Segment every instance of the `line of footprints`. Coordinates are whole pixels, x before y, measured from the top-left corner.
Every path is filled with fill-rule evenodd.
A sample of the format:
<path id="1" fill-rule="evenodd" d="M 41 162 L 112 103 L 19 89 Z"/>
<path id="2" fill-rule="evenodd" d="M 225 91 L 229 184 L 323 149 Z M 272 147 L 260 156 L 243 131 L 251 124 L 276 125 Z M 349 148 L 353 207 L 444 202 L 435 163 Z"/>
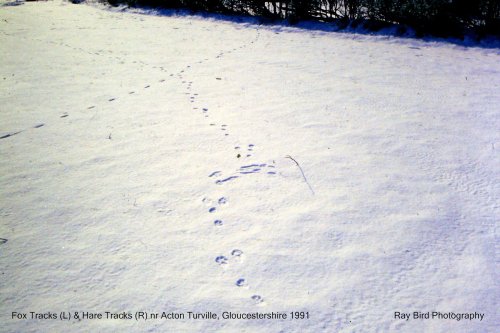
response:
<path id="1" fill-rule="evenodd" d="M 274 161 L 271 163 L 252 163 L 244 165 L 227 176 L 221 171 L 214 171 L 209 176 L 215 179 L 215 184 L 220 185 L 245 175 L 255 174 L 264 172 L 270 175 L 276 174 Z M 175 74 L 169 74 L 172 77 L 177 77 L 185 88 L 185 93 L 188 97 L 194 111 L 199 111 L 205 118 L 209 118 L 209 108 L 197 105 L 196 100 L 199 94 L 192 91 L 193 81 L 188 81 L 184 77 L 191 68 L 191 65 L 188 65 Z M 220 255 L 215 258 L 215 262 L 219 265 L 223 267 L 228 264 L 230 260 L 234 262 L 241 262 L 243 259 L 243 251 L 239 249 L 233 249 L 228 256 Z M 238 145 L 233 148 L 237 151 L 236 158 L 250 158 L 255 148 L 255 144 L 249 144 L 245 146 Z M 222 51 L 214 57 L 219 60 L 226 54 L 245 48 L 255 43 L 259 38 L 261 32 L 257 31 L 256 38 L 249 43 L 228 51 Z M 122 63 L 127 63 L 125 59 L 107 54 L 103 51 L 97 52 L 89 52 L 79 48 L 74 48 L 67 44 L 59 43 L 61 45 L 71 48 L 76 51 L 81 51 L 100 56 L 104 55 L 118 60 Z M 248 287 L 248 281 L 241 277 L 235 280 L 235 286 L 240 287 Z M 263 298 L 256 294 L 251 296 L 251 300 L 256 304 L 264 304 Z M 226 137 L 229 136 L 228 125 L 223 123 L 219 127 Z M 216 227 L 223 226 L 224 222 L 220 219 L 215 219 L 213 223 Z M 220 206 L 227 203 L 227 199 L 223 197 L 216 202 Z M 152 67 L 168 73 L 168 70 L 161 66 L 152 66 Z M 202 64 L 210 60 L 208 57 L 198 61 L 197 64 Z M 215 213 L 218 209 L 215 207 L 209 207 L 209 213 Z M 108 102 L 114 102 L 118 97 L 108 98 Z M 135 63 L 148 66 L 146 63 L 139 61 L 132 61 Z M 151 84 L 145 84 L 142 89 L 147 89 L 151 87 Z M 22 132 L 22 131 L 6 135 L 0 139 Z M 96 105 L 90 105 L 87 110 L 95 109 Z M 69 115 L 65 113 L 60 116 L 60 118 L 65 118 Z M 129 91 L 128 95 L 136 94 L 136 91 Z M 35 125 L 34 128 L 39 128 L 45 124 Z M 216 127 L 216 123 L 210 122 L 210 126 Z M 160 79 L 159 83 L 165 82 L 165 79 Z M 216 78 L 218 81 L 222 78 Z"/>
<path id="2" fill-rule="evenodd" d="M 215 184 L 220 185 L 233 180 L 237 179 L 242 176 L 264 172 L 270 175 L 276 174 L 274 163 L 254 163 L 243 165 L 237 170 L 228 175 L 224 175 L 223 171 L 214 171 L 208 176 L 215 179 Z M 184 78 L 185 73 L 192 68 L 190 64 L 176 74 L 170 74 L 171 77 L 176 76 L 186 88 L 185 94 L 189 96 L 189 100 L 194 111 L 199 111 L 205 118 L 209 118 L 209 109 L 206 107 L 199 107 L 196 102 L 199 93 L 192 92 L 192 87 L 193 81 L 189 81 Z M 215 262 L 219 265 L 223 267 L 228 264 L 230 260 L 236 262 L 241 262 L 243 259 L 243 251 L 239 249 L 233 249 L 228 256 L 220 255 L 215 258 Z M 237 158 L 248 158 L 252 157 L 252 153 L 255 148 L 255 144 L 249 144 L 245 146 L 235 146 L 233 150 L 238 151 Z M 70 48 L 74 50 L 100 56 L 105 55 L 126 64 L 125 59 L 101 52 L 89 52 L 81 48 L 75 48 L 67 44 L 48 41 L 53 44 L 58 44 Z M 249 43 L 227 51 L 222 51 L 214 57 L 218 60 L 226 54 L 243 49 L 258 41 L 260 33 L 257 29 L 256 38 Z M 235 280 L 235 286 L 240 287 L 248 287 L 248 281 L 241 277 Z M 264 304 L 264 299 L 259 295 L 255 294 L 250 297 L 255 304 Z M 221 124 L 219 128 L 224 134 L 224 136 L 229 136 L 228 124 Z M 28 129 L 26 129 L 6 134 L 0 137 L 0 139 L 4 139 L 20 133 Z M 213 223 L 217 227 L 223 226 L 224 222 L 220 219 L 215 219 Z M 218 205 L 223 205 L 227 203 L 227 199 L 223 197 L 218 200 Z M 209 213 L 215 213 L 218 209 L 215 207 L 209 207 Z M 200 65 L 209 60 L 209 58 L 204 58 L 196 63 Z M 152 66 L 164 72 L 169 72 L 163 67 Z M 40 128 L 46 124 L 40 123 L 31 128 Z M 147 89 L 151 87 L 151 84 L 145 84 L 142 89 Z M 108 98 L 108 102 L 116 101 L 117 97 Z M 59 118 L 65 118 L 70 115 L 65 112 Z M 95 109 L 96 105 L 90 105 L 87 110 Z M 138 63 L 147 66 L 147 63 L 133 61 L 133 63 Z M 137 92 L 135 91 L 128 91 L 129 96 Z M 159 83 L 165 82 L 165 79 L 160 79 Z M 217 126 L 213 121 L 210 126 Z M 1 239 L 5 244 L 6 240 Z M 216 78 L 218 81 L 222 78 Z"/>
<path id="3" fill-rule="evenodd" d="M 241 249 L 233 248 L 228 255 L 219 255 L 215 257 L 215 263 L 224 269 L 228 266 L 230 262 L 237 263 L 242 263 L 244 259 L 244 253 Z M 244 277 L 240 277 L 235 279 L 234 285 L 237 287 L 242 287 L 249 288 L 248 281 Z M 255 304 L 260 305 L 265 305 L 263 297 L 257 294 L 253 294 L 250 298 Z M 215 218 L 213 221 L 214 227 L 220 227 L 224 225 L 224 223 L 222 219 Z M 226 197 L 222 197 L 217 200 L 217 205 L 220 207 L 228 202 L 228 200 Z M 208 209 L 209 214 L 217 214 L 218 210 L 217 206 L 213 206 Z M 209 199 L 205 198 L 202 201 L 209 204 Z"/>
<path id="4" fill-rule="evenodd" d="M 248 163 L 240 167 L 236 170 L 227 174 L 220 170 L 213 171 L 207 176 L 212 179 L 216 185 L 222 185 L 246 175 L 261 173 L 272 175 L 276 175 L 274 161 L 271 163 Z M 175 75 L 185 87 L 185 94 L 188 98 L 189 102 L 192 106 L 192 110 L 201 114 L 205 118 L 209 118 L 209 108 L 203 105 L 198 105 L 197 100 L 200 95 L 193 90 L 193 82 L 186 78 L 186 76 L 192 67 L 189 65 Z M 244 252 L 240 249 L 234 247 L 228 254 L 215 256 L 214 262 L 222 268 L 226 268 L 231 262 L 236 263 L 242 263 L 244 256 Z M 213 203 L 210 199 L 206 198 L 202 200 L 205 204 L 209 204 L 208 213 L 217 216 L 222 209 L 221 209 L 229 200 L 225 197 L 221 197 Z M 252 143 L 245 145 L 237 145 L 233 147 L 234 149 L 236 158 L 246 159 L 251 157 L 256 146 Z M 222 58 L 225 54 L 242 49 L 257 41 L 260 33 L 257 31 L 256 38 L 247 44 L 241 46 L 225 52 L 221 51 L 215 58 L 218 59 Z M 225 137 L 230 136 L 229 127 L 226 123 L 218 125 L 213 122 L 209 122 L 209 126 L 219 128 Z M 246 278 L 242 277 L 236 277 L 233 285 L 239 288 L 249 288 L 249 284 Z M 253 294 L 250 298 L 256 305 L 261 305 L 265 304 L 263 297 L 257 294 Z M 212 219 L 213 226 L 218 228 L 224 226 L 224 220 L 218 217 Z M 197 64 L 202 64 L 210 59 L 206 58 L 197 62 Z M 216 80 L 222 80 L 218 76 Z"/>
<path id="5" fill-rule="evenodd" d="M 238 178 L 244 175 L 256 174 L 264 171 L 270 175 L 276 174 L 274 162 L 270 164 L 264 163 L 253 163 L 244 165 L 234 172 L 229 175 L 224 175 L 223 171 L 214 171 L 208 176 L 215 179 L 215 184 L 220 185 Z M 192 87 L 193 81 L 188 81 L 184 79 L 184 75 L 192 66 L 188 65 L 176 74 L 170 74 L 171 77 L 176 76 L 186 88 L 185 94 L 189 96 L 189 100 L 194 111 L 199 111 L 203 114 L 205 118 L 209 118 L 209 111 L 207 107 L 203 107 L 197 106 L 196 101 L 199 93 L 192 92 Z M 237 262 L 242 262 L 244 253 L 239 249 L 233 249 L 228 256 L 220 255 L 215 258 L 215 263 L 224 268 L 230 261 Z M 237 158 L 248 158 L 252 157 L 252 153 L 255 148 L 255 144 L 249 144 L 245 146 L 235 146 L 234 149 L 237 153 Z M 90 52 L 80 48 L 75 48 L 68 44 L 49 41 L 49 43 L 61 45 L 72 49 L 78 51 L 100 56 L 104 55 L 117 60 L 122 63 L 126 63 L 125 59 L 107 54 L 103 51 L 97 52 Z M 222 51 L 214 57 L 219 60 L 226 53 L 230 53 L 246 47 L 254 43 L 258 40 L 260 34 L 258 30 L 256 38 L 249 43 L 225 52 Z M 235 286 L 240 287 L 249 287 L 246 278 L 240 277 L 235 280 Z M 253 294 L 250 299 L 255 303 L 260 305 L 264 304 L 264 300 L 261 295 Z M 224 136 L 229 136 L 228 124 L 221 124 L 220 129 L 224 134 Z M 0 137 L 0 139 L 4 139 L 20 133 L 28 129 L 26 129 L 6 134 Z M 224 225 L 223 219 L 214 219 L 213 223 L 215 227 L 220 227 Z M 216 203 L 221 206 L 227 203 L 227 198 L 221 197 Z M 208 209 L 209 214 L 213 214 L 217 212 L 217 207 L 213 206 Z M 169 72 L 163 67 L 152 66 L 164 72 Z M 40 123 L 31 128 L 41 128 L 46 124 Z M 202 64 L 210 59 L 206 58 L 197 62 L 197 64 Z M 108 102 L 116 101 L 117 97 L 108 98 Z M 96 105 L 87 106 L 87 110 L 95 109 Z M 70 115 L 65 112 L 59 118 L 65 118 Z M 151 84 L 145 84 L 143 89 L 151 88 Z M 0 243 L 2 244 L 6 243 L 7 239 L 1 238 Z M 138 63 L 147 66 L 147 63 L 133 61 L 133 63 Z M 137 91 L 129 91 L 129 95 L 135 94 Z M 210 123 L 209 126 L 216 126 L 216 123 Z M 161 79 L 159 83 L 165 82 L 165 79 Z M 218 81 L 222 78 L 216 78 Z"/>
<path id="6" fill-rule="evenodd" d="M 117 60 L 122 64 L 131 63 L 146 66 L 150 66 L 146 63 L 142 61 L 128 61 L 121 57 L 113 55 L 111 50 L 88 51 L 82 48 L 75 47 L 63 42 L 57 42 L 50 40 L 43 40 L 39 39 L 38 42 L 46 42 L 54 45 L 61 46 L 71 49 L 77 52 L 82 52 L 98 56 L 105 56 L 116 61 Z M 9 132 L 0 136 L 0 140 L 14 136 L 30 129 L 31 128 L 36 129 L 45 126 L 45 123 L 40 123 L 30 127 L 16 131 Z M 188 95 L 191 89 L 192 81 L 186 82 L 183 78 L 183 74 L 192 66 L 188 65 L 175 75 L 185 84 L 188 92 L 186 92 Z M 257 30 L 256 38 L 249 43 L 251 44 L 245 44 L 241 46 L 225 52 L 226 53 L 230 53 L 247 47 L 257 41 L 261 33 Z M 151 67 L 167 73 L 170 72 L 162 66 L 151 66 Z M 191 103 L 195 103 L 195 99 L 198 94 L 191 94 L 190 99 Z M 208 108 L 200 108 L 205 115 L 208 119 Z M 97 105 L 92 105 L 85 108 L 88 110 L 96 109 Z M 116 101 L 119 97 L 112 97 L 107 100 L 107 102 Z M 211 59 L 206 58 L 197 62 L 199 65 Z M 65 118 L 70 115 L 65 111 L 59 118 Z M 220 126 L 222 131 L 227 131 L 227 125 L 224 124 Z M 215 58 L 220 58 L 224 55 L 224 51 L 221 51 Z M 151 83 L 143 85 L 143 89 L 147 89 L 151 87 Z M 136 94 L 136 91 L 129 91 L 128 95 Z M 157 82 L 163 83 L 167 80 L 161 79 Z M 193 107 L 194 111 L 198 109 L 198 107 Z M 172 78 L 175 74 L 169 74 Z M 216 126 L 213 122 L 210 126 Z M 224 135 L 229 136 L 228 131 Z M 110 139 L 111 135 L 107 138 Z M 222 78 L 216 78 L 219 80 Z"/>
<path id="7" fill-rule="evenodd" d="M 93 55 L 102 56 L 106 56 L 112 59 L 120 61 L 123 64 L 128 63 L 125 59 L 117 56 L 113 56 L 105 53 L 106 51 L 100 50 L 99 52 L 93 52 L 87 51 L 82 48 L 77 48 L 65 43 L 60 42 L 60 43 L 49 40 L 40 40 L 40 39 L 36 41 L 42 42 L 46 42 L 54 45 L 66 47 L 78 52 L 82 52 L 87 53 Z M 0 139 L 5 139 L 16 135 L 26 131 L 30 129 L 37 129 L 45 126 L 45 123 L 39 123 L 33 126 L 16 131 L 12 131 L 8 133 L 1 135 Z M 148 66 L 147 64 L 141 61 L 129 61 L 130 63 L 143 65 Z M 65 118 L 69 116 L 68 112 L 63 112 L 58 118 Z M 88 110 L 96 109 L 97 105 L 92 105 L 85 108 Z M 112 102 L 118 99 L 116 97 L 112 97 L 107 100 L 107 102 Z M 147 84 L 142 87 L 145 89 L 151 88 L 151 84 Z M 131 91 L 127 94 L 131 95 L 136 93 L 135 91 Z M 160 83 L 165 82 L 165 79 L 158 80 Z M 106 52 L 111 53 L 113 51 L 108 51 Z M 153 68 L 157 68 L 155 65 Z M 4 80 L 6 79 L 4 76 Z M 11 75 L 14 76 L 14 74 Z"/>

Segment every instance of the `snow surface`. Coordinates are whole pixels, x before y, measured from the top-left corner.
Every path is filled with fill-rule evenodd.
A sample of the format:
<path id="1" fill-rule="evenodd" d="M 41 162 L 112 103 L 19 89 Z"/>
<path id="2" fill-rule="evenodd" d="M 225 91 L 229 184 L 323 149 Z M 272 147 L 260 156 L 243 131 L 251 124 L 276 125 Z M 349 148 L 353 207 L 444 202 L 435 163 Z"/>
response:
<path id="1" fill-rule="evenodd" d="M 467 48 L 445 43 L 257 25 L 184 15 L 147 15 L 60 2 L 0 2 L 0 238 L 0 332 L 12 332 L 494 332 L 499 330 L 498 235 L 500 180 L 500 52 L 496 49 Z M 140 323 L 134 320 L 11 320 L 11 311 L 172 312 L 232 312 L 309 311 L 310 320 L 280 321 L 258 320 L 154 320 Z M 483 312 L 484 321 L 428 320 L 395 320 L 394 311 Z"/>

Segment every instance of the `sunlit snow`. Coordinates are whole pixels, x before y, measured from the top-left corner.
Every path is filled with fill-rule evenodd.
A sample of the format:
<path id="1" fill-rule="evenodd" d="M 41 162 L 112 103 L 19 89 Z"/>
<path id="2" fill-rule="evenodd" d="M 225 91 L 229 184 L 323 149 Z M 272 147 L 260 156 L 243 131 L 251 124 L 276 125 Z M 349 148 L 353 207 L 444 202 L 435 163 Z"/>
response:
<path id="1" fill-rule="evenodd" d="M 186 15 L 148 15 L 60 1 L 13 3 L 0 1 L 0 331 L 15 332 L 489 332 L 498 331 L 498 237 L 494 232 L 499 219 L 500 171 L 500 52 L 496 49 L 466 47 L 443 42 L 293 28 Z M 11 312 L 157 312 L 238 313 L 307 311 L 311 318 L 302 320 L 62 320 L 12 320 Z M 482 312 L 483 321 L 394 319 L 394 311 Z"/>

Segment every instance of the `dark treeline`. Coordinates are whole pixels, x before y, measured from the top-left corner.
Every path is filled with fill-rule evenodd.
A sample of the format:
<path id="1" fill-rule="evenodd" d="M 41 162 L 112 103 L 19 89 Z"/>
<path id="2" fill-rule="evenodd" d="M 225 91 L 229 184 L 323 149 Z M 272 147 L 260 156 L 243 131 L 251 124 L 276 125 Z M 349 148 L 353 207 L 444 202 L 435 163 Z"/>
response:
<path id="1" fill-rule="evenodd" d="M 166 8 L 182 8 L 197 11 L 203 11 L 226 14 L 239 14 L 257 16 L 267 19 L 285 19 L 293 23 L 304 20 L 334 21 L 338 23 L 356 25 L 363 24 L 366 28 L 375 30 L 394 24 L 411 27 L 419 34 L 432 34 L 440 36 L 449 36 L 460 37 L 468 33 L 474 33 L 479 37 L 489 34 L 500 35 L 500 0 L 308 0 L 265 1 L 255 0 L 108 0 L 111 4 L 126 3 L 131 6 L 148 6 Z"/>

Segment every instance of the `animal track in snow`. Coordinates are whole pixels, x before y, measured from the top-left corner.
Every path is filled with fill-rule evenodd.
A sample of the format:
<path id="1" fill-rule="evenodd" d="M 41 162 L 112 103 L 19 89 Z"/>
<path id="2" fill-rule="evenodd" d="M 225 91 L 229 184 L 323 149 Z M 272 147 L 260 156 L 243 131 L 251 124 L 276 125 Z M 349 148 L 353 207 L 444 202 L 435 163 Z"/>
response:
<path id="1" fill-rule="evenodd" d="M 256 303 L 254 304 L 259 304 L 263 303 L 264 300 L 263 299 L 260 295 L 254 295 L 250 297 L 252 298 L 251 299 Z"/>
<path id="2" fill-rule="evenodd" d="M 242 287 L 247 286 L 247 283 L 245 279 L 243 278 L 241 278 L 237 280 L 235 284 L 237 285 L 235 286 Z"/>
<path id="3" fill-rule="evenodd" d="M 267 166 L 267 164 L 252 164 L 248 165 L 245 165 L 240 167 L 239 172 L 241 174 L 250 174 L 259 172 L 263 168 Z"/>
<path id="4" fill-rule="evenodd" d="M 218 185 L 220 185 L 224 183 L 232 180 L 238 178 L 238 176 L 232 176 L 222 179 L 220 179 L 215 182 Z"/>
<path id="5" fill-rule="evenodd" d="M 242 251 L 238 249 L 234 249 L 233 251 L 232 249 L 231 255 L 235 257 L 239 258 L 243 255 L 243 251 Z"/>
<path id="6" fill-rule="evenodd" d="M 4 135 L 0 137 L 0 139 L 4 139 L 15 135 L 20 133 L 23 131 L 19 131 L 17 132 L 9 133 Z"/>
<path id="7" fill-rule="evenodd" d="M 237 262 L 241 262 L 243 253 L 241 250 L 236 249 L 231 252 L 232 259 L 230 260 L 234 260 Z M 220 255 L 215 258 L 215 262 L 220 265 L 226 265 L 228 264 L 230 259 L 227 257 L 223 255 Z"/>
<path id="8" fill-rule="evenodd" d="M 38 124 L 34 126 L 32 127 L 34 128 L 40 128 L 44 126 L 46 124 L 40 123 L 42 124 Z"/>
<path id="9" fill-rule="evenodd" d="M 238 178 L 242 176 L 259 173 L 265 172 L 267 174 L 272 175 L 276 175 L 276 170 L 274 165 L 265 163 L 254 163 L 252 164 L 244 165 L 238 168 L 235 173 L 229 176 L 223 176 L 222 172 L 217 171 L 217 173 L 213 172 L 209 177 L 215 177 L 220 176 L 215 182 L 215 184 L 220 185 Z"/>
<path id="10" fill-rule="evenodd" d="M 221 174 L 221 171 L 215 171 L 211 173 L 208 177 L 213 177 Z"/>
<path id="11" fill-rule="evenodd" d="M 215 262 L 220 265 L 224 265 L 228 264 L 228 258 L 224 256 L 220 255 L 222 256 L 218 256 L 215 258 Z"/>
<path id="12" fill-rule="evenodd" d="M 220 185 L 252 173 L 275 172 L 267 169 L 275 166 L 262 163 L 256 163 L 252 164 L 248 163 L 231 172 L 226 174 L 220 170 L 216 170 L 208 174 L 208 178 L 213 178 L 214 184 Z M 188 64 L 185 68 L 174 74 L 170 74 L 170 76 L 177 76 L 179 84 L 181 84 L 187 99 L 191 104 L 191 109 L 201 113 L 206 118 L 208 118 L 210 105 L 206 106 L 199 105 L 198 99 L 199 94 L 191 90 L 193 81 L 189 81 L 191 72 L 187 70 L 192 66 Z M 219 213 L 224 211 L 223 206 L 229 202 L 226 196 L 219 196 L 214 200 L 206 197 L 201 201 L 206 205 L 205 209 L 213 216 L 213 225 L 218 227 L 224 225 L 224 220 Z M 215 262 L 224 269 L 230 262 L 241 262 L 243 259 L 243 251 L 239 249 L 233 249 L 229 255 L 220 255 L 215 258 Z M 248 157 L 253 156 L 249 154 L 255 150 L 255 144 L 239 145 L 234 147 L 235 151 L 241 149 L 241 153 L 238 157 L 244 154 Z M 228 136 L 230 131 L 228 124 L 217 124 L 214 122 L 207 122 L 211 126 L 215 127 L 224 133 L 224 136 Z M 220 51 L 214 58 L 221 58 L 227 53 L 235 52 L 239 49 L 250 46 L 247 44 L 232 50 Z M 237 287 L 247 287 L 247 282 L 245 278 L 240 277 L 234 282 Z M 263 303 L 261 295 L 254 295 L 250 297 L 256 304 Z M 210 60 L 208 57 L 203 60 L 201 59 L 196 63 L 200 64 Z M 257 33 L 257 36 L 253 42 L 257 40 L 259 36 Z M 221 80 L 221 77 L 216 77 L 217 80 Z"/>

